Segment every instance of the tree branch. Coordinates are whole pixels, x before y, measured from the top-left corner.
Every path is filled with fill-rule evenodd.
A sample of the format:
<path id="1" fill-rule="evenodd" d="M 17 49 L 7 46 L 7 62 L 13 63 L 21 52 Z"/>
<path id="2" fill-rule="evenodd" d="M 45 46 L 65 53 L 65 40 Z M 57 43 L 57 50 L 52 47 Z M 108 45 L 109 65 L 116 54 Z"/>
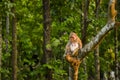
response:
<path id="1" fill-rule="evenodd" d="M 79 51 L 79 56 L 80 60 L 83 60 L 85 56 L 86 57 L 89 53 L 89 52 L 95 48 L 99 43 L 100 45 L 100 43 L 104 37 L 108 34 L 109 31 L 113 29 L 116 24 L 115 20 L 116 14 L 117 16 L 117 11 L 115 10 L 115 6 L 116 0 L 110 0 L 108 8 L 108 21 L 106 25 L 100 30 L 102 31 L 98 31 L 100 32 L 87 44 L 81 49 Z"/>
<path id="2" fill-rule="evenodd" d="M 79 59 L 77 58 L 72 57 L 74 56 L 69 55 L 69 54 L 65 56 L 65 59 L 71 64 L 74 71 L 73 80 L 77 80 L 78 78 L 78 71 L 79 65 L 80 65 L 82 60 L 88 55 L 91 50 L 97 47 L 97 45 L 101 43 L 101 42 L 108 33 L 108 32 L 114 28 L 117 28 L 115 27 L 120 25 L 120 22 L 115 22 L 115 18 L 117 14 L 117 10 L 116 12 L 115 7 L 116 0 L 110 0 L 108 8 L 108 22 L 107 23 L 99 32 L 92 40 L 81 49 L 79 50 L 74 51 L 75 54 L 77 51 L 79 51 L 79 56 L 78 54 Z"/>

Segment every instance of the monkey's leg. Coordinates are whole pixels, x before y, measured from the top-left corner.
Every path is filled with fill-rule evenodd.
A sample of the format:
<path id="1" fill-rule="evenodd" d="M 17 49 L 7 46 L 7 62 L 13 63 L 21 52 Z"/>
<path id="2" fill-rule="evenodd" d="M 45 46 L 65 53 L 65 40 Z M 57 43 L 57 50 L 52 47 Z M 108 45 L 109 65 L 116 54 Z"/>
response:
<path id="1" fill-rule="evenodd" d="M 65 57 L 68 62 L 71 63 L 72 66 L 74 70 L 73 80 L 77 80 L 78 78 L 78 71 L 81 61 L 80 60 L 73 57 L 68 54 L 69 55 L 65 55 L 67 56 Z"/>
<path id="2" fill-rule="evenodd" d="M 66 60 L 70 63 L 76 63 L 76 58 L 73 57 L 69 54 L 68 53 L 65 57 Z"/>
<path id="3" fill-rule="evenodd" d="M 76 57 L 73 57 L 69 54 L 68 53 L 65 57 L 65 58 L 68 62 L 72 64 L 72 66 L 77 65 L 75 66 L 79 66 L 81 62 L 80 60 L 75 58 Z"/>
<path id="4" fill-rule="evenodd" d="M 81 61 L 79 59 L 75 58 L 68 54 L 69 55 L 65 55 L 67 56 L 65 57 L 68 62 L 71 63 L 72 66 L 74 70 L 73 80 L 77 80 L 78 78 L 78 71 Z"/>
<path id="5" fill-rule="evenodd" d="M 73 80 L 74 78 L 74 80 L 78 80 L 78 70 L 80 65 L 80 61 L 77 61 L 76 63 L 72 65 L 74 70 Z"/>

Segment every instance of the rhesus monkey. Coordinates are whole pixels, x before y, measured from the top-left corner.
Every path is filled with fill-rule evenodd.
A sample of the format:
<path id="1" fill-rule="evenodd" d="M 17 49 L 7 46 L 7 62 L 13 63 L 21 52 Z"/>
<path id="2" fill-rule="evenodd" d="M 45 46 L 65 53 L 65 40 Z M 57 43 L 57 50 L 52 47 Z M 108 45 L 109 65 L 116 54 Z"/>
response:
<path id="1" fill-rule="evenodd" d="M 69 40 L 67 44 L 65 49 L 65 53 L 66 55 L 69 54 L 73 56 L 77 56 L 78 55 L 78 51 L 77 53 L 78 49 L 81 49 L 82 47 L 82 43 L 80 39 L 77 35 L 76 33 L 72 32 L 71 32 L 69 36 Z"/>
<path id="2" fill-rule="evenodd" d="M 71 31 L 69 38 L 69 40 L 67 44 L 65 49 L 65 53 L 64 56 L 66 60 L 70 63 L 71 63 L 72 66 L 74 70 L 73 79 L 73 80 L 77 80 L 78 78 L 78 69 L 81 62 L 76 56 L 78 55 L 78 49 L 81 49 L 82 47 L 82 43 L 80 39 L 77 35 L 76 33 L 72 32 Z"/>

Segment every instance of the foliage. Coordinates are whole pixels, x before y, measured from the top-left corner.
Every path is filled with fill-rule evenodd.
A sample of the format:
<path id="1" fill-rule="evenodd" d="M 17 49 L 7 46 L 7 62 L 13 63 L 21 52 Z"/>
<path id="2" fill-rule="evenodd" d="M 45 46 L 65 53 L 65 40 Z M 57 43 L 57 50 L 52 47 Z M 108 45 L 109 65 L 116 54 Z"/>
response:
<path id="1" fill-rule="evenodd" d="M 52 58 L 49 62 L 49 63 L 42 65 L 41 61 L 43 54 L 43 17 L 42 4 L 42 0 L 16 0 L 16 4 L 12 4 L 9 0 L 2 0 L 2 2 L 0 2 L 0 6 L 2 6 L 3 10 L 0 14 L 4 15 L 2 16 L 3 24 L 2 22 L 3 29 L 2 33 L 3 37 L 3 46 L 2 65 L 2 69 L 0 69 L 0 71 L 2 74 L 2 80 L 11 80 L 11 56 L 12 52 L 11 45 L 11 16 L 15 16 L 14 15 L 11 11 L 11 6 L 15 6 L 16 10 L 17 20 L 17 34 L 18 62 L 18 80 L 35 80 L 33 79 L 40 80 L 38 79 L 44 80 L 44 74 L 47 72 L 45 68 L 52 69 L 52 76 L 54 80 L 67 80 L 68 78 L 68 63 L 63 59 L 64 49 L 66 44 L 68 40 L 69 33 L 72 31 L 76 32 L 79 36 L 79 37 L 83 36 L 81 34 L 81 25 L 83 25 L 83 21 L 82 19 L 83 15 L 83 11 L 81 7 L 82 3 L 83 0 L 51 0 L 50 5 L 51 3 L 51 13 L 52 21 L 51 28 L 52 26 L 51 33 L 51 43 L 46 46 L 48 48 L 52 49 Z M 115 66 L 114 62 L 115 58 L 114 49 L 114 37 L 113 32 L 110 32 L 109 34 L 103 41 L 100 45 L 100 60 L 101 70 L 102 76 L 104 72 L 109 72 L 110 70 L 114 70 Z M 96 19 L 94 12 L 95 5 L 94 0 L 91 0 L 88 18 L 90 22 L 88 28 L 87 33 L 88 31 L 87 42 L 89 42 L 90 41 L 92 37 L 96 35 L 97 33 L 103 26 L 106 22 L 107 14 L 107 8 L 108 0 L 102 1 L 99 13 L 99 19 Z M 81 66 L 79 70 L 79 80 L 84 80 L 89 76 L 93 76 L 93 78 L 95 73 L 94 64 L 94 56 L 92 51 L 88 56 L 86 60 L 87 66 L 87 74 L 84 74 L 84 70 L 83 63 Z M 10 19 L 10 32 L 8 37 L 6 37 L 6 21 L 6 17 L 9 13 Z M 8 52 L 6 52 L 6 44 L 5 42 L 6 38 L 9 40 L 8 47 Z M 119 47 L 118 51 L 119 50 L 120 50 L 120 43 L 118 43 Z M 120 57 L 118 58 L 119 62 L 120 62 Z M 117 19 L 119 20 L 119 15 Z M 97 27 L 97 30 L 94 29 Z M 120 51 L 119 52 L 119 57 L 120 55 Z M 117 34 L 120 35 L 120 33 Z"/>

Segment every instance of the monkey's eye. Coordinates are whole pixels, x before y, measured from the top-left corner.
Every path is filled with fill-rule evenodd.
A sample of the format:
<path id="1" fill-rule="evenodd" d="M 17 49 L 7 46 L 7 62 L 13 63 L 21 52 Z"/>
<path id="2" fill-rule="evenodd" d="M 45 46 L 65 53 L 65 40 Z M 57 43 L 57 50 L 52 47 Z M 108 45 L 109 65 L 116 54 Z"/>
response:
<path id="1" fill-rule="evenodd" d="M 70 37 L 70 40 L 74 40 L 74 38 L 72 37 Z"/>
<path id="2" fill-rule="evenodd" d="M 70 38 L 74 38 L 72 35 Z"/>

